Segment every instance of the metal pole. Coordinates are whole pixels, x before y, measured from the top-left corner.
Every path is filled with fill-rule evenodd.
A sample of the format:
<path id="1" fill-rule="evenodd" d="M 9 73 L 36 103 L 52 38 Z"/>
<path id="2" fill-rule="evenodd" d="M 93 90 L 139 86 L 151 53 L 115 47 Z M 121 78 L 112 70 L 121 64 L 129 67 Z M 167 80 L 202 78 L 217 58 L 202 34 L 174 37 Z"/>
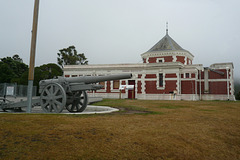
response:
<path id="1" fill-rule="evenodd" d="M 39 5 L 39 0 L 35 0 L 34 11 L 33 19 L 32 32 L 31 48 L 30 53 L 30 59 L 29 68 L 28 85 L 28 90 L 27 101 L 28 99 L 27 106 L 27 113 L 31 113 L 32 105 L 32 92 L 34 76 L 35 57 L 36 44 L 37 32 L 38 17 Z"/>

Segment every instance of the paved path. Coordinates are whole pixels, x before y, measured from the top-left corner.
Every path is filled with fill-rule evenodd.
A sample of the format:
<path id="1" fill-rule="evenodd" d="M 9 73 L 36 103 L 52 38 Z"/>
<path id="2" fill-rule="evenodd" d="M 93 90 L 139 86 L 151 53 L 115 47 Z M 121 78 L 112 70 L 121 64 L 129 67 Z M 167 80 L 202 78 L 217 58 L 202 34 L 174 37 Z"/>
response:
<path id="1" fill-rule="evenodd" d="M 118 109 L 110 107 L 104 106 L 98 106 L 88 105 L 86 109 L 82 112 L 76 113 L 72 113 L 68 112 L 65 108 L 60 114 L 101 114 L 114 112 L 119 111 Z M 44 113 L 42 109 L 41 110 L 41 106 L 34 106 L 36 107 L 32 108 L 32 112 L 30 113 Z M 16 112 L 9 110 L 7 111 L 9 112 L 1 112 L 0 110 L 0 113 L 25 113 L 25 110 L 22 111 L 24 112 Z M 48 114 L 47 112 L 46 114 Z"/>
<path id="2" fill-rule="evenodd" d="M 98 106 L 88 105 L 86 109 L 82 112 L 75 113 L 71 113 L 65 109 L 59 114 L 98 114 L 109 113 L 119 111 L 118 109 L 105 106 Z M 25 101 L 27 100 L 26 97 L 19 97 L 15 98 L 11 97 L 8 97 L 7 99 L 14 102 L 19 102 L 21 100 Z M 40 106 L 36 106 L 32 108 L 32 113 L 44 113 Z M 103 99 L 99 97 L 89 97 L 89 101 L 90 103 L 95 102 L 101 101 Z M 26 112 L 26 108 L 21 109 L 24 111 L 20 112 L 19 112 L 11 110 L 7 110 L 7 112 L 4 112 L 0 110 L 0 113 L 24 113 Z M 33 97 L 37 99 L 39 97 Z"/>

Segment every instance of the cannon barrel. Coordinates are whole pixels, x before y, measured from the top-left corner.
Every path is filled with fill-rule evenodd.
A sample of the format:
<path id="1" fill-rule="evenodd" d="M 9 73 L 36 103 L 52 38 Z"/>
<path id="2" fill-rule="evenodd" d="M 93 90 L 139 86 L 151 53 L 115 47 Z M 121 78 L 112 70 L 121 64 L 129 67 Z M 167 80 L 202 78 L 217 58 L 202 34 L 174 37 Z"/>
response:
<path id="1" fill-rule="evenodd" d="M 81 83 L 88 84 L 101 82 L 106 81 L 117 80 L 124 79 L 128 79 L 132 77 L 132 74 L 117 74 L 115 75 L 98 76 L 85 76 L 77 77 L 63 78 L 53 79 L 41 80 L 39 83 L 39 85 L 46 85 L 50 83 L 59 83 L 63 82 L 74 83 Z"/>

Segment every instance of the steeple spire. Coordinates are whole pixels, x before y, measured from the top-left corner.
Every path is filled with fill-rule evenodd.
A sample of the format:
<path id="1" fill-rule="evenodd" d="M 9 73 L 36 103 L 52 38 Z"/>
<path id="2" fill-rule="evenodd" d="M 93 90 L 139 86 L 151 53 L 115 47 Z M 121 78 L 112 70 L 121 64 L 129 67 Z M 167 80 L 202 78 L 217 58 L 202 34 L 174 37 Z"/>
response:
<path id="1" fill-rule="evenodd" d="M 168 22 L 166 22 L 166 33 L 168 36 Z"/>

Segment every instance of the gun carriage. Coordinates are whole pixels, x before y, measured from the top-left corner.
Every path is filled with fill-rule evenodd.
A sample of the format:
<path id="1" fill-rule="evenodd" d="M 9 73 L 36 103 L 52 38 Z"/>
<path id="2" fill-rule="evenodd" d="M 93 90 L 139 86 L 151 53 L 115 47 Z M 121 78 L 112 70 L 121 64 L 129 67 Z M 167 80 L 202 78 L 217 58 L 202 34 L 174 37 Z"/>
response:
<path id="1" fill-rule="evenodd" d="M 40 103 L 42 110 L 47 113 L 61 113 L 65 107 L 70 112 L 80 112 L 84 111 L 87 106 L 88 102 L 88 96 L 86 92 L 88 90 L 98 90 L 103 88 L 104 86 L 95 83 L 107 81 L 117 80 L 124 79 L 128 79 L 132 77 L 132 74 L 117 74 L 119 75 L 96 76 L 92 76 L 72 77 L 70 78 L 58 77 L 58 79 L 53 79 L 41 80 L 39 83 L 39 89 L 40 97 L 32 102 L 36 103 Z M 15 103 L 5 103 L 9 101 L 4 100 L 0 104 L 0 108 L 4 110 L 13 108 L 26 107 L 26 101 L 23 101 Z"/>

